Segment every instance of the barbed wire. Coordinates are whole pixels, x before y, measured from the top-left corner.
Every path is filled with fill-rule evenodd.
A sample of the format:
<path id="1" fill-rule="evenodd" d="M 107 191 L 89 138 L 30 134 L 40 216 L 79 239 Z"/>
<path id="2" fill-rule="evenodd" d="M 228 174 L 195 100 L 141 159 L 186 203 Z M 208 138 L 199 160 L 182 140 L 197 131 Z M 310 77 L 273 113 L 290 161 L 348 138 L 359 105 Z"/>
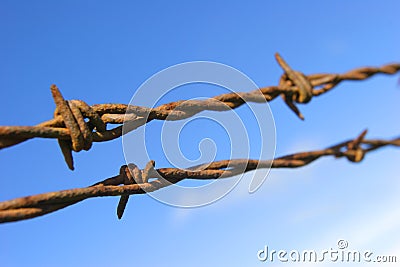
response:
<path id="1" fill-rule="evenodd" d="M 364 80 L 376 74 L 394 74 L 400 70 L 400 64 L 396 63 L 385 65 L 381 67 L 368 67 L 358 68 L 342 74 L 331 74 L 325 73 L 306 75 L 291 68 L 277 52 L 275 56 L 278 63 L 284 71 L 277 86 L 269 86 L 248 92 L 223 94 L 204 100 L 198 100 L 176 101 L 153 108 L 144 107 L 121 104 L 99 104 L 90 106 L 82 100 L 65 100 L 56 85 L 51 85 L 51 91 L 56 107 L 54 118 L 34 126 L 0 126 L 0 149 L 6 148 L 36 137 L 57 139 L 65 160 L 70 169 L 74 170 L 72 151 L 78 152 L 82 150 L 89 150 L 94 142 L 102 142 L 115 139 L 153 120 L 180 120 L 188 118 L 202 111 L 208 110 L 217 111 L 223 111 L 236 108 L 247 102 L 263 103 L 271 101 L 280 95 L 291 110 L 300 118 L 304 118 L 295 103 L 304 104 L 310 102 L 314 96 L 318 96 L 331 90 L 344 80 Z M 108 124 L 124 124 L 111 129 L 107 130 Z"/>
<path id="2" fill-rule="evenodd" d="M 344 157 L 353 162 L 361 162 L 367 153 L 386 146 L 400 146 L 400 137 L 389 140 L 374 139 L 368 140 L 364 138 L 368 130 L 364 130 L 357 138 L 340 143 L 321 150 L 297 153 L 280 157 L 273 160 L 262 160 L 242 159 L 224 160 L 196 166 L 188 169 L 166 168 L 155 169 L 155 161 L 150 161 L 142 171 L 134 164 L 130 164 L 121 166 L 119 174 L 85 188 L 79 188 L 47 193 L 0 202 L 0 223 L 10 222 L 28 219 L 44 215 L 67 207 L 89 198 L 108 196 L 121 196 L 117 209 L 118 218 L 122 217 L 130 195 L 149 193 L 179 182 L 186 179 L 202 180 L 227 178 L 250 171 L 263 168 L 296 168 L 304 166 L 322 157 L 331 156 L 338 158 Z"/>

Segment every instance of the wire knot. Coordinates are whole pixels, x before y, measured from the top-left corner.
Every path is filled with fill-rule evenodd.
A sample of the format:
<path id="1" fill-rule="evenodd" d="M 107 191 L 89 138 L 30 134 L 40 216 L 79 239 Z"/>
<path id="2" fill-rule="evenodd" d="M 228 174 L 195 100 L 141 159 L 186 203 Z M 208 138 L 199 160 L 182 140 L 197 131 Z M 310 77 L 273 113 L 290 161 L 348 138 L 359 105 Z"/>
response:
<path id="1" fill-rule="evenodd" d="M 135 164 L 131 163 L 121 166 L 120 171 L 119 178 L 124 185 L 148 183 L 148 179 L 152 171 L 154 171 L 155 161 L 151 160 L 147 164 L 144 170 L 140 170 Z M 120 220 L 123 215 L 124 211 L 129 199 L 129 195 L 121 195 L 117 208 L 117 215 Z"/>
<path id="2" fill-rule="evenodd" d="M 344 154 L 349 161 L 354 162 L 358 162 L 362 161 L 365 155 L 365 151 L 362 149 L 361 145 L 363 141 L 366 134 L 367 134 L 367 130 L 364 130 L 356 139 L 348 143 L 346 148 L 347 148 L 346 152 L 344 152 Z"/>
<path id="3" fill-rule="evenodd" d="M 70 133 L 70 140 L 67 140 L 59 138 L 58 141 L 68 167 L 72 170 L 74 169 L 73 165 L 72 150 L 76 152 L 83 150 L 88 150 L 91 148 L 93 139 L 92 132 L 95 128 L 99 132 L 103 132 L 106 130 L 106 126 L 97 113 L 87 104 L 83 101 L 79 100 L 75 100 L 65 101 L 59 89 L 58 89 L 56 85 L 52 85 L 51 90 L 54 101 L 56 105 L 54 116 L 61 116 L 64 124 Z M 88 121 L 84 120 L 88 118 Z"/>
<path id="4" fill-rule="evenodd" d="M 279 87 L 284 91 L 281 95 L 283 99 L 288 106 L 302 121 L 304 117 L 301 113 L 297 107 L 293 102 L 302 103 L 307 103 L 311 101 L 313 94 L 313 86 L 310 80 L 302 73 L 298 71 L 293 70 L 284 60 L 277 52 L 275 55 L 275 57 L 278 63 L 285 73 L 280 77 Z"/>
<path id="5" fill-rule="evenodd" d="M 287 89 L 291 89 L 293 90 L 288 90 L 292 100 L 298 103 L 307 103 L 311 101 L 313 94 L 313 86 L 309 79 L 301 72 L 293 70 L 280 55 L 276 52 L 275 56 L 278 63 L 285 72 L 281 77 L 279 86 Z"/>

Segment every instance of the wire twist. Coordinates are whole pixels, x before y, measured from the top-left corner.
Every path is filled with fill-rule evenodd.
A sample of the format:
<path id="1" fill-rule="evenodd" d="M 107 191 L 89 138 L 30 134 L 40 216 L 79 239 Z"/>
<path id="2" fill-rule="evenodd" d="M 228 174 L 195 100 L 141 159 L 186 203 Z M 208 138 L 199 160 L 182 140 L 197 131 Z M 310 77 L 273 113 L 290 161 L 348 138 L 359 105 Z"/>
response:
<path id="1" fill-rule="evenodd" d="M 68 167 L 72 170 L 74 169 L 73 164 L 72 150 L 76 152 L 83 150 L 88 150 L 91 148 L 93 140 L 92 136 L 92 132 L 95 128 L 100 133 L 106 131 L 106 126 L 97 113 L 86 103 L 80 100 L 65 101 L 61 93 L 56 85 L 52 85 L 51 90 L 54 101 L 56 105 L 56 109 L 54 113 L 54 117 L 61 116 L 64 124 L 70 135 L 70 140 L 58 138 L 58 142 Z M 90 120 L 88 122 L 84 121 L 86 117 Z"/>
<path id="2" fill-rule="evenodd" d="M 215 111 L 224 111 L 236 108 L 247 102 L 263 103 L 271 101 L 280 95 L 288 106 L 300 119 L 305 119 L 295 103 L 302 104 L 309 103 L 313 97 L 318 96 L 331 90 L 341 82 L 347 80 L 362 80 L 379 73 L 388 74 L 394 74 L 400 70 L 400 64 L 396 63 L 378 67 L 367 67 L 355 69 L 343 74 L 326 74 L 326 73 L 306 75 L 298 71 L 293 70 L 278 53 L 274 56 L 284 72 L 280 79 L 278 86 L 264 87 L 250 92 L 232 93 L 224 94 L 203 100 L 176 101 L 153 108 L 119 104 L 102 104 L 90 106 L 81 100 L 75 100 L 65 101 L 60 91 L 54 84 L 50 87 L 56 107 L 53 119 L 34 126 L 0 126 L 0 149 L 12 146 L 34 137 L 51 138 L 57 138 L 58 142 L 68 167 L 72 170 L 74 169 L 72 151 L 78 152 L 82 150 L 89 150 L 94 142 L 102 142 L 115 139 L 153 120 L 180 120 L 188 118 L 202 111 L 208 110 Z M 124 124 L 124 132 L 121 125 L 107 131 L 107 124 Z"/>
<path id="3" fill-rule="evenodd" d="M 0 202 L 0 223 L 23 220 L 44 215 L 77 203 L 89 198 L 105 196 L 121 196 L 117 208 L 117 217 L 121 219 L 128 201 L 128 195 L 149 193 L 179 182 L 185 179 L 195 179 L 199 180 L 228 178 L 246 172 L 263 168 L 296 168 L 305 166 L 322 157 L 332 156 L 336 158 L 346 158 L 352 162 L 359 162 L 363 160 L 365 155 L 370 152 L 386 146 L 400 147 L 400 137 L 390 140 L 373 139 L 369 140 L 364 139 L 367 132 L 365 129 L 357 138 L 337 144 L 322 150 L 296 153 L 271 160 L 238 159 L 218 161 L 193 167 L 185 170 L 174 168 L 166 168 L 154 169 L 155 161 L 150 161 L 142 171 L 134 164 L 130 164 L 121 166 L 119 174 L 88 187 L 47 193 Z"/>

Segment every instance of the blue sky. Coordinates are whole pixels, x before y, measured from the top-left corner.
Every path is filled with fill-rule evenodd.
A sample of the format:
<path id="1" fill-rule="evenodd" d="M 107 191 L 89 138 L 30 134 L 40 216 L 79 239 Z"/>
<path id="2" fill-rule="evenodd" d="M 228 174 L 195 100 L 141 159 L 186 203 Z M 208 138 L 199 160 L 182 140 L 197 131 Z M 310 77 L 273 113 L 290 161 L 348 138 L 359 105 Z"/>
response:
<path id="1" fill-rule="evenodd" d="M 399 1 L 253 1 L 249 3 L 234 1 L 113 1 L 13 1 L 1 0 L 0 5 L 0 89 L 0 125 L 33 125 L 51 118 L 54 108 L 49 88 L 52 83 L 57 84 L 66 99 L 81 99 L 90 104 L 105 103 L 128 103 L 139 86 L 157 72 L 175 64 L 197 60 L 218 62 L 234 67 L 247 75 L 259 86 L 276 85 L 282 72 L 275 62 L 273 55 L 277 51 L 295 68 L 305 73 L 340 72 L 367 65 L 376 66 L 400 60 L 399 44 L 400 38 Z M 266 245 L 273 249 L 328 249 L 335 246 L 338 239 L 348 240 L 350 249 L 368 249 L 378 254 L 400 256 L 400 229 L 398 164 L 399 150 L 386 148 L 367 156 L 360 164 L 352 164 L 345 160 L 323 159 L 303 168 L 294 170 L 272 170 L 263 186 L 254 194 L 247 193 L 249 179 L 245 178 L 230 194 L 214 204 L 194 209 L 184 209 L 167 206 L 147 196 L 132 196 L 122 220 L 118 221 L 114 213 L 118 198 L 91 199 L 50 215 L 22 222 L 0 225 L 0 266 L 133 266 L 236 266 L 289 265 L 258 261 L 256 253 Z M 276 127 L 276 155 L 322 148 L 357 135 L 365 128 L 369 129 L 368 137 L 390 138 L 400 134 L 398 121 L 400 92 L 398 75 L 388 76 L 380 75 L 363 82 L 345 82 L 333 91 L 299 107 L 307 119 L 299 121 L 279 98 L 270 104 Z M 94 145 L 90 151 L 75 154 L 75 171 L 68 171 L 55 140 L 37 139 L 0 151 L 0 200 L 45 192 L 85 186 L 116 174 L 120 165 L 125 164 L 121 139 Z M 170 95 L 171 98 L 207 97 L 220 93 L 219 88 L 204 89 L 202 96 L 193 85 L 181 95 Z M 200 135 L 193 139 L 185 136 L 181 142 L 188 157 L 196 157 Z M 224 137 L 217 128 L 210 133 L 204 131 L 204 137 L 214 136 L 221 158 L 225 155 Z M 150 148 L 158 167 L 168 167 L 155 141 Z M 163 122 L 152 122 L 148 129 L 156 133 Z"/>

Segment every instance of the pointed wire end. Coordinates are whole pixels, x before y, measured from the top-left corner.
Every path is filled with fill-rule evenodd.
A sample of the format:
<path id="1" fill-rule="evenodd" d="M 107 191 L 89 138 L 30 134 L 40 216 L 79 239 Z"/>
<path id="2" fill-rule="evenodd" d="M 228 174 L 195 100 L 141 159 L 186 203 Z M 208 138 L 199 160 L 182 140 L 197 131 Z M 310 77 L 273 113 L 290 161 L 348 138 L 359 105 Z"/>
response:
<path id="1" fill-rule="evenodd" d="M 67 155 L 63 155 L 65 156 L 64 158 L 66 162 L 69 169 L 73 171 L 75 169 L 74 167 L 74 163 L 72 155 L 72 151 L 70 151 Z"/>
<path id="2" fill-rule="evenodd" d="M 358 137 L 357 139 L 361 141 L 361 139 L 362 141 L 368 132 L 368 129 L 365 129 Z"/>
<path id="3" fill-rule="evenodd" d="M 121 212 L 117 210 L 117 216 L 119 220 L 121 220 L 123 215 L 123 211 Z"/>
<path id="4" fill-rule="evenodd" d="M 117 216 L 119 220 L 122 218 L 125 208 L 125 207 L 121 209 L 120 206 L 121 205 L 118 205 L 117 212 Z M 119 204 L 121 203 L 120 201 Z"/>
<path id="5" fill-rule="evenodd" d="M 301 113 L 297 106 L 293 104 L 293 106 L 290 106 L 291 109 L 296 115 L 297 116 L 302 120 L 304 121 L 305 119 L 304 115 Z"/>
<path id="6" fill-rule="evenodd" d="M 289 67 L 285 60 L 283 59 L 279 53 L 275 53 L 275 58 L 279 66 L 286 72 L 286 71 Z"/>
<path id="7" fill-rule="evenodd" d="M 59 146 L 61 149 L 64 159 L 70 170 L 74 170 L 74 163 L 72 154 L 71 145 L 67 140 L 64 140 L 58 139 Z"/>
<path id="8" fill-rule="evenodd" d="M 53 97 L 53 99 L 63 99 L 62 95 L 58 87 L 54 84 L 53 83 L 50 87 L 51 92 Z"/>
<path id="9" fill-rule="evenodd" d="M 129 195 L 122 195 L 120 198 L 117 208 L 117 213 L 118 219 L 121 219 L 124 213 L 125 209 L 126 206 L 129 199 Z"/>
<path id="10" fill-rule="evenodd" d="M 59 90 L 55 84 L 52 84 L 50 87 L 51 91 L 59 91 Z"/>
<path id="11" fill-rule="evenodd" d="M 303 114 L 297 109 L 297 106 L 296 109 L 292 109 L 291 107 L 291 109 L 296 115 L 296 116 L 302 120 L 303 122 L 305 119 L 305 118 Z"/>
<path id="12" fill-rule="evenodd" d="M 290 99 L 286 97 L 287 96 L 283 94 L 281 95 L 285 103 L 289 108 L 291 110 L 295 113 L 297 117 L 298 117 L 302 120 L 304 121 L 304 119 L 305 119 L 303 115 L 298 108 Z"/>

